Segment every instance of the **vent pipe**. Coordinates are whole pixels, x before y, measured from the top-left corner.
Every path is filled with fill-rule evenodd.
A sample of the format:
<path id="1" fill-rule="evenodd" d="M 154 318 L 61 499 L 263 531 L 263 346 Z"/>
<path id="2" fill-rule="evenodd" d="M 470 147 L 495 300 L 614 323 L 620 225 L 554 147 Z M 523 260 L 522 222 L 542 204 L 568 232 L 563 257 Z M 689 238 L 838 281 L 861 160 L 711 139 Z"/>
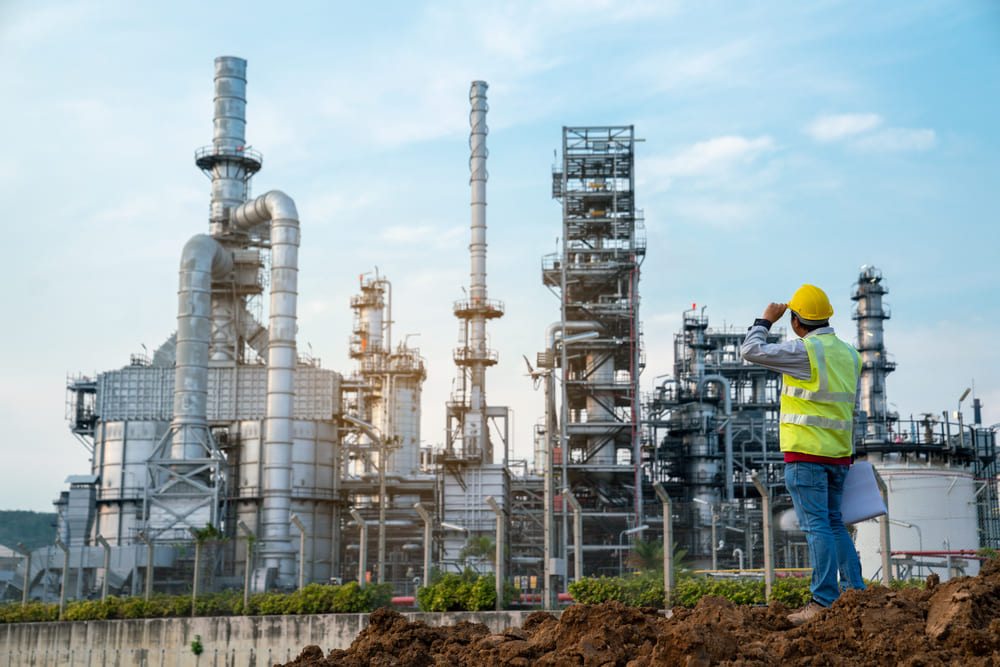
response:
<path id="1" fill-rule="evenodd" d="M 291 545 L 289 532 L 292 477 L 292 431 L 295 369 L 297 361 L 296 340 L 298 253 L 300 234 L 298 215 L 293 200 L 280 191 L 271 191 L 231 210 L 230 225 L 235 231 L 242 231 L 269 222 L 271 249 L 269 344 L 267 350 L 267 409 L 265 421 L 261 551 L 265 567 L 278 567 L 279 581 L 292 582 L 295 575 L 295 552 Z"/>

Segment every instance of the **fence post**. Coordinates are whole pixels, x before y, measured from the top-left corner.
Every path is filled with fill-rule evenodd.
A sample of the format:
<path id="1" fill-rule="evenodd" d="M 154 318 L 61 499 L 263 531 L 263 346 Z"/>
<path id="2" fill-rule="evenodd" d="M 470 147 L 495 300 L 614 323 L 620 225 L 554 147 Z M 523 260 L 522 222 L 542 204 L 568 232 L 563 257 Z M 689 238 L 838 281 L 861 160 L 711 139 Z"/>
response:
<path id="1" fill-rule="evenodd" d="M 61 580 L 60 591 L 59 614 L 59 619 L 62 620 L 65 606 L 65 598 L 66 584 L 68 575 L 69 557 L 69 551 L 66 545 L 57 537 L 54 544 L 63 552 L 64 558 Z"/>
<path id="2" fill-rule="evenodd" d="M 653 488 L 663 505 L 664 539 L 663 549 L 664 557 L 664 597 L 665 609 L 671 609 L 670 600 L 674 583 L 673 570 L 673 556 L 672 552 L 673 534 L 672 504 L 671 499 L 659 482 L 654 482 Z"/>
<path id="3" fill-rule="evenodd" d="M 752 474 L 752 480 L 761 496 L 762 504 L 764 543 L 765 587 L 766 600 L 770 602 L 774 577 L 772 524 L 771 509 L 771 497 L 769 488 L 759 479 L 758 473 Z"/>
<path id="4" fill-rule="evenodd" d="M 503 551 L 503 545 L 505 537 L 504 532 L 504 512 L 493 496 L 488 496 L 486 500 L 495 513 L 497 522 L 496 529 L 495 562 L 495 578 L 496 598 L 495 607 L 496 611 L 501 611 L 503 607 L 504 571 Z"/>

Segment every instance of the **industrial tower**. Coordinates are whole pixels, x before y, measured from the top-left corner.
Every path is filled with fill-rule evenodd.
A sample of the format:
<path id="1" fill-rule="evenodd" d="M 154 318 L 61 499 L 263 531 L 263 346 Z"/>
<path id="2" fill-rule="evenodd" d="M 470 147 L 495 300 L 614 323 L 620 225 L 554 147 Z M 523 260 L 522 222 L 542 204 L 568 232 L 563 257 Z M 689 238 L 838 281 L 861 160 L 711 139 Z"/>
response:
<path id="1" fill-rule="evenodd" d="M 487 82 L 473 81 L 470 88 L 470 116 L 471 260 L 470 285 L 467 298 L 454 302 L 454 312 L 460 323 L 460 345 L 452 354 L 458 370 L 455 388 L 446 406 L 446 446 L 436 459 L 444 473 L 443 501 L 438 509 L 440 520 L 461 527 L 470 536 L 474 533 L 493 534 L 496 519 L 485 499 L 491 496 L 504 508 L 509 507 L 509 475 L 507 469 L 509 442 L 509 409 L 504 406 L 488 406 L 486 398 L 485 370 L 498 362 L 497 352 L 489 348 L 486 332 L 486 321 L 504 316 L 503 302 L 488 299 L 486 279 L 486 185 L 488 177 L 486 162 L 488 154 L 486 145 Z M 452 535 L 445 548 L 447 556 L 456 555 L 466 538 Z M 497 452 L 503 457 L 499 463 L 494 462 Z"/>
<path id="2" fill-rule="evenodd" d="M 862 368 L 860 380 L 860 410 L 866 413 L 864 439 L 878 442 L 885 441 L 898 418 L 898 413 L 888 411 L 885 384 L 887 375 L 895 370 L 895 364 L 886 353 L 883 334 L 883 321 L 890 319 L 890 312 L 882 297 L 888 293 L 881 271 L 874 266 L 864 265 L 862 269 L 851 298 L 857 303 L 852 316 L 857 322 L 857 347 L 862 359 Z"/>
<path id="3" fill-rule="evenodd" d="M 545 351 L 537 357 L 540 368 L 557 368 L 559 413 L 555 416 L 555 400 L 548 401 L 546 483 L 555 520 L 547 531 L 548 577 L 564 576 L 568 547 L 568 503 L 563 502 L 562 490 L 568 487 L 583 508 L 583 548 L 587 556 L 584 574 L 618 573 L 616 537 L 623 531 L 642 524 L 642 482 L 638 392 L 642 357 L 638 284 L 645 247 L 643 218 L 635 207 L 634 151 L 636 142 L 633 125 L 599 127 L 563 127 L 561 167 L 554 170 L 552 196 L 562 202 L 562 251 L 543 258 L 542 282 L 560 298 L 560 320 L 549 327 Z M 550 587 L 560 587 L 557 581 L 548 581 Z"/>

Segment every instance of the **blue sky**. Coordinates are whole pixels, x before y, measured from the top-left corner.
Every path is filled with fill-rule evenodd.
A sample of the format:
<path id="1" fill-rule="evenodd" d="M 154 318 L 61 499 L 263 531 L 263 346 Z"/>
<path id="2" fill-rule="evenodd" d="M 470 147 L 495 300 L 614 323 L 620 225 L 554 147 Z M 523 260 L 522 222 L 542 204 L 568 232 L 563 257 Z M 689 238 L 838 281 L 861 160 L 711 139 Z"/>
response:
<path id="1" fill-rule="evenodd" d="M 903 414 L 951 410 L 974 379 L 987 424 L 1000 423 L 1000 315 L 997 213 L 1000 167 L 1000 9 L 992 2 L 606 2 L 598 0 L 487 3 L 441 2 L 138 3 L 113 0 L 70 2 L 6 0 L 0 4 L 0 198 L 5 207 L 6 273 L 0 353 L 0 415 L 5 425 L 0 509 L 49 510 L 67 475 L 88 472 L 87 452 L 68 432 L 64 418 L 66 374 L 101 372 L 127 364 L 130 353 L 155 348 L 174 330 L 179 252 L 190 235 L 206 232 L 210 183 L 193 164 L 193 150 L 211 142 L 213 59 L 226 54 L 248 59 L 248 141 L 265 156 L 253 192 L 282 189 L 296 200 L 302 220 L 299 345 L 342 374 L 353 369 L 346 350 L 358 275 L 378 269 L 393 282 L 396 341 L 408 334 L 427 360 L 422 436 L 427 445 L 443 442 L 444 406 L 452 385 L 458 326 L 450 308 L 469 281 L 468 88 L 474 78 L 489 82 L 488 296 L 505 301 L 507 316 L 487 326 L 501 362 L 487 374 L 488 401 L 515 409 L 515 456 L 531 456 L 531 428 L 543 411 L 520 360 L 544 347 L 544 330 L 558 315 L 558 300 L 541 285 L 540 257 L 558 249 L 560 206 L 550 199 L 553 158 L 564 125 L 634 124 L 639 137 L 637 203 L 645 212 L 649 248 L 640 285 L 647 363 L 642 388 L 672 369 L 672 340 L 685 307 L 706 305 L 712 326 L 746 326 L 771 300 L 786 300 L 804 281 L 822 286 L 831 294 L 839 333 L 854 341 L 850 291 L 863 263 L 880 267 L 890 290 L 886 342 L 899 367 L 888 379 L 888 399 Z"/>

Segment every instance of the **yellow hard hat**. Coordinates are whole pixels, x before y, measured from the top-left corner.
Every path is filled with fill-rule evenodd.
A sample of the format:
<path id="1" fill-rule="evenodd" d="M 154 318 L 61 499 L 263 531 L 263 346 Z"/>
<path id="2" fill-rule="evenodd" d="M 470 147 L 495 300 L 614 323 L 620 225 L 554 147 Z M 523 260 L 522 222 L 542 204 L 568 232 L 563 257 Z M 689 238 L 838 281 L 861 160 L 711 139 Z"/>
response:
<path id="1" fill-rule="evenodd" d="M 800 319 L 807 323 L 822 322 L 832 316 L 834 311 L 825 292 L 814 285 L 804 284 L 797 290 L 787 305 Z"/>

